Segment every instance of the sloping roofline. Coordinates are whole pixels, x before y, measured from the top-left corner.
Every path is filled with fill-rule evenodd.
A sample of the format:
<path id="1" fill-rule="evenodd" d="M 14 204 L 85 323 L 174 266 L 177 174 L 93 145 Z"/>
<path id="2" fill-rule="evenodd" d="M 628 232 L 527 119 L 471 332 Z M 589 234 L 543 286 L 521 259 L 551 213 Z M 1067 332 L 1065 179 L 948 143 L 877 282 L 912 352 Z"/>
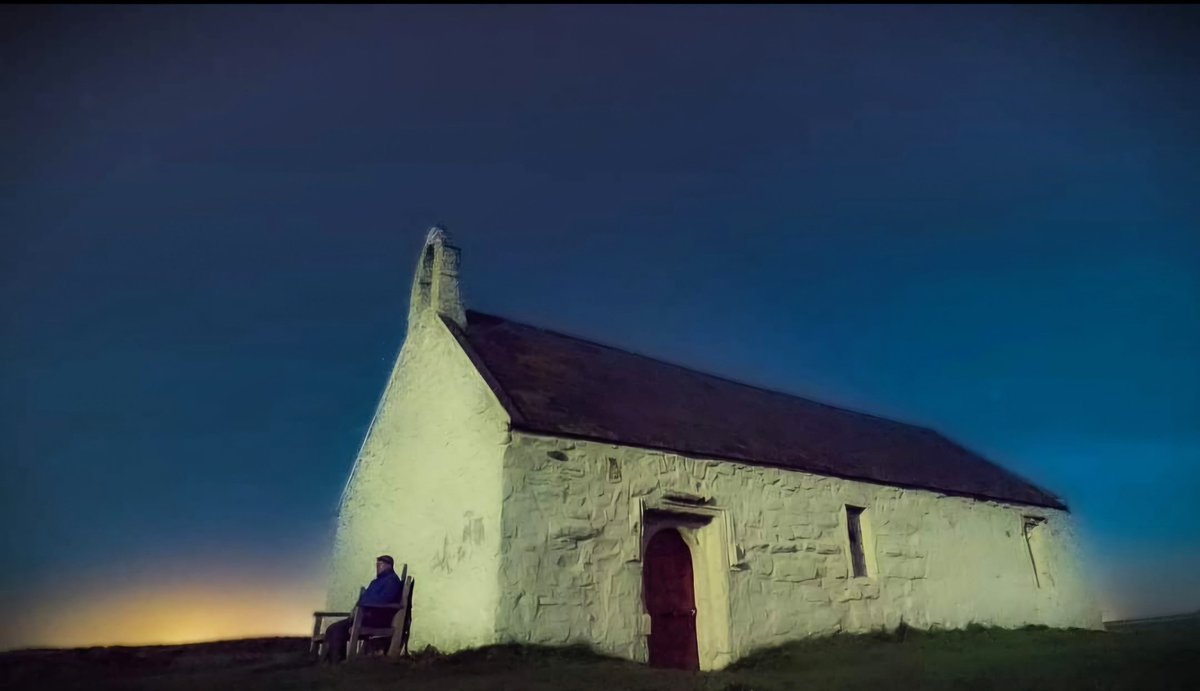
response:
<path id="1" fill-rule="evenodd" d="M 633 447 L 751 465 L 773 467 L 894 487 L 918 489 L 971 498 L 1070 511 L 1061 499 L 1018 474 L 966 448 L 933 429 L 829 404 L 704 372 L 611 345 L 473 310 L 467 310 L 467 330 L 443 315 L 443 322 L 511 418 L 513 430 L 535 434 Z M 620 358 L 635 358 L 650 367 L 670 369 L 688 377 L 712 380 L 729 387 L 738 387 L 761 397 L 771 397 L 818 408 L 840 417 L 848 416 L 872 426 L 903 430 L 907 436 L 920 435 L 935 440 L 931 448 L 953 451 L 955 456 L 997 475 L 1020 487 L 1024 496 L 996 496 L 1013 493 L 972 491 L 926 482 L 907 482 L 893 478 L 884 479 L 812 459 L 802 463 L 774 460 L 757 455 L 692 448 L 694 443 L 649 443 L 644 439 L 629 439 L 618 429 L 609 434 L 598 434 L 569 429 L 564 424 L 557 424 L 534 411 L 529 415 L 501 380 L 514 378 L 512 371 L 498 377 L 478 345 L 482 345 L 495 364 L 505 364 L 503 357 L 497 359 L 498 349 L 472 339 L 471 328 L 480 325 L 502 325 L 587 347 L 603 349 Z M 796 451 L 798 457 L 803 458 L 805 453 Z"/>

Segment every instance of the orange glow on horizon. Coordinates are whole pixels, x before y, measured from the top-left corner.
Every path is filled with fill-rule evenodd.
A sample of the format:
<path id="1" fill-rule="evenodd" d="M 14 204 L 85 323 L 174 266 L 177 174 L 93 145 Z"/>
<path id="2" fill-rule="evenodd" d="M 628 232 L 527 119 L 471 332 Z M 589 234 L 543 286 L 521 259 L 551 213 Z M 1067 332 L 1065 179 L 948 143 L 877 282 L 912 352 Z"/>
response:
<path id="1" fill-rule="evenodd" d="M 325 591 L 320 579 L 295 577 L 286 581 L 259 575 L 250 580 L 226 576 L 203 581 L 131 584 L 106 592 L 99 588 L 59 602 L 47 601 L 44 607 L 30 612 L 0 639 L 0 649 L 35 647 L 73 647 L 107 645 L 143 645 L 188 643 L 265 636 L 306 635 L 311 631 L 312 611 L 324 608 Z"/>

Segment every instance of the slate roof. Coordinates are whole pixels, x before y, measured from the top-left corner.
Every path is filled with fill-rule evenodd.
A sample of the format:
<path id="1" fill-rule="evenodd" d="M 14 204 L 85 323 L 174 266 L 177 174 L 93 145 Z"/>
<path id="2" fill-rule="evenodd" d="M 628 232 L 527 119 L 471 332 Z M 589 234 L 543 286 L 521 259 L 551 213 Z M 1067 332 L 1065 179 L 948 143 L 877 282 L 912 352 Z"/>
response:
<path id="1" fill-rule="evenodd" d="M 1058 497 L 953 442 L 933 430 L 839 408 L 787 394 L 750 386 L 596 343 L 469 310 L 465 330 L 446 322 L 510 415 L 516 430 L 663 450 L 693 456 L 780 467 L 818 474 L 1066 510 Z"/>

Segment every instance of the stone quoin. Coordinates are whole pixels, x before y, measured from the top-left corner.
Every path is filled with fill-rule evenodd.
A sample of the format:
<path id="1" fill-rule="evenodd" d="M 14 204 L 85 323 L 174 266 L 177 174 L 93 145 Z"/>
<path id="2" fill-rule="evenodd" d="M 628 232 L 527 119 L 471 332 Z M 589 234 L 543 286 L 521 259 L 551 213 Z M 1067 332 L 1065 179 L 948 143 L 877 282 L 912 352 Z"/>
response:
<path id="1" fill-rule="evenodd" d="M 328 605 L 339 610 L 351 605 L 375 554 L 390 553 L 416 577 L 411 649 L 432 645 L 446 652 L 490 643 L 585 644 L 607 654 L 672 666 L 718 669 L 758 648 L 808 636 L 896 627 L 961 627 L 969 624 L 1101 628 L 1100 611 L 1090 591 L 1071 515 L 1059 498 L 929 430 L 742 384 L 573 337 L 464 309 L 459 287 L 459 251 L 437 227 L 427 236 L 413 281 L 406 337 L 342 495 L 334 543 Z"/>

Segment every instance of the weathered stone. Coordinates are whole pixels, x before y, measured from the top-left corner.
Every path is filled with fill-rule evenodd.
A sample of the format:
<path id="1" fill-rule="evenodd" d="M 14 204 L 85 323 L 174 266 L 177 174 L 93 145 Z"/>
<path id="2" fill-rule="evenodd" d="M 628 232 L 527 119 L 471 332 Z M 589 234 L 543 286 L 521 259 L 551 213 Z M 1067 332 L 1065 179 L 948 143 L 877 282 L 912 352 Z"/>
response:
<path id="1" fill-rule="evenodd" d="M 925 578 L 926 574 L 924 560 L 911 558 L 904 558 L 894 560 L 889 567 L 887 572 L 889 576 L 907 579 L 916 579 Z"/>
<path id="2" fill-rule="evenodd" d="M 773 577 L 777 580 L 792 582 L 801 582 L 817 578 L 818 567 L 813 561 L 799 557 L 793 558 L 780 558 L 775 561 Z"/>
<path id="3" fill-rule="evenodd" d="M 799 547 L 797 544 L 790 542 L 779 542 L 769 546 L 768 551 L 773 554 L 782 553 L 794 553 L 799 551 Z"/>
<path id="4" fill-rule="evenodd" d="M 774 571 L 774 559 L 767 554 L 759 552 L 752 555 L 749 559 L 750 566 L 753 571 L 767 577 L 771 576 Z"/>
<path id="5" fill-rule="evenodd" d="M 826 603 L 830 600 L 829 594 L 823 589 L 817 586 L 802 585 L 800 592 L 803 600 L 807 602 Z"/>
<path id="6" fill-rule="evenodd" d="M 859 586 L 854 584 L 849 584 L 838 593 L 837 594 L 834 599 L 838 602 L 845 602 L 851 600 L 861 600 L 863 597 L 863 593 Z"/>
<path id="7" fill-rule="evenodd" d="M 814 525 L 808 524 L 799 524 L 791 527 L 791 535 L 793 539 L 799 539 L 803 540 L 814 539 L 820 537 L 822 531 Z"/>
<path id="8" fill-rule="evenodd" d="M 836 579 L 843 579 L 848 577 L 848 570 L 846 564 L 840 560 L 829 559 L 824 562 L 820 570 L 820 574 L 824 577 Z"/>
<path id="9" fill-rule="evenodd" d="M 838 528 L 841 524 L 840 517 L 835 514 L 829 513 L 819 513 L 814 516 L 813 524 L 819 528 L 826 529 Z"/>

